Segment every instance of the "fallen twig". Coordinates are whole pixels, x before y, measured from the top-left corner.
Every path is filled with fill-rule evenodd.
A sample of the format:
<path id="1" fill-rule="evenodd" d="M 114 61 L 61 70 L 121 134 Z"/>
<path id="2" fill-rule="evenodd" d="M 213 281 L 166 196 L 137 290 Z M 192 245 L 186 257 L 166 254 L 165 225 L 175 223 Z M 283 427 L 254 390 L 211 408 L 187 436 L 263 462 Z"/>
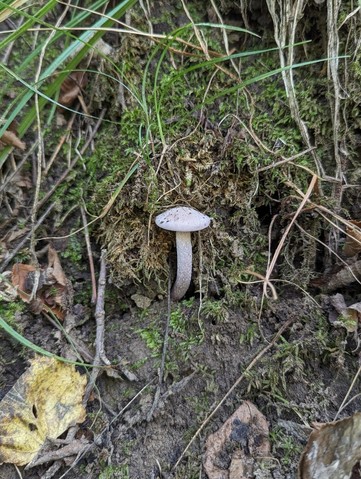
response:
<path id="1" fill-rule="evenodd" d="M 64 459 L 70 456 L 78 455 L 80 453 L 84 453 L 86 448 L 93 447 L 93 444 L 90 444 L 88 440 L 82 439 L 75 439 L 70 443 L 59 449 L 50 451 L 33 460 L 33 461 L 26 466 L 26 470 L 43 464 L 49 462 Z"/>
<path id="2" fill-rule="evenodd" d="M 292 219 L 287 227 L 284 232 L 281 239 L 278 244 L 273 256 L 267 268 L 264 280 L 264 293 L 267 297 L 267 287 L 270 283 L 270 279 L 274 268 L 283 247 L 290 230 L 307 202 L 313 191 L 318 180 L 318 175 L 313 175 L 312 179 L 309 185 L 308 189 Z"/>
<path id="3" fill-rule="evenodd" d="M 154 413 L 158 406 L 161 395 L 161 391 L 163 383 L 164 376 L 165 362 L 167 352 L 169 336 L 169 330 L 171 311 L 171 295 L 170 297 L 171 281 L 169 274 L 167 293 L 167 313 L 166 326 L 165 328 L 163 345 L 161 363 L 160 367 L 158 371 L 158 383 L 155 395 L 152 406 L 149 411 L 147 415 L 147 421 L 149 422 L 152 418 Z"/>
<path id="4" fill-rule="evenodd" d="M 100 372 L 99 366 L 104 365 L 110 365 L 110 362 L 105 354 L 104 347 L 104 334 L 105 324 L 104 319 L 105 315 L 104 304 L 105 289 L 106 283 L 106 261 L 105 263 L 106 250 L 103 249 L 101 253 L 99 278 L 98 283 L 98 294 L 95 312 L 96 328 L 96 351 L 92 366 L 98 366 L 93 368 L 86 389 L 83 401 L 83 404 L 86 404 L 94 387 L 95 383 Z"/>
<path id="5" fill-rule="evenodd" d="M 66 127 L 65 132 L 61 137 L 51 157 L 48 162 L 44 171 L 44 178 L 48 173 L 52 165 L 56 159 L 64 143 L 67 139 L 71 133 L 71 130 L 73 126 L 74 121 L 76 117 L 76 113 L 73 113 Z"/>
<path id="6" fill-rule="evenodd" d="M 88 257 L 89 261 L 89 265 L 91 277 L 92 291 L 91 303 L 94 304 L 96 303 L 97 297 L 96 281 L 95 274 L 93 256 L 90 241 L 89 232 L 86 215 L 85 211 L 83 207 L 81 207 L 81 212 L 84 230 L 84 234 L 87 250 Z"/>
<path id="7" fill-rule="evenodd" d="M 4 260 L 0 268 L 0 272 L 3 272 L 8 265 L 29 239 L 30 237 L 44 221 L 47 216 L 48 216 L 55 206 L 56 203 L 54 201 L 47 209 L 44 213 L 33 226 L 31 230 L 28 233 L 23 239 L 13 250 L 9 256 Z"/>

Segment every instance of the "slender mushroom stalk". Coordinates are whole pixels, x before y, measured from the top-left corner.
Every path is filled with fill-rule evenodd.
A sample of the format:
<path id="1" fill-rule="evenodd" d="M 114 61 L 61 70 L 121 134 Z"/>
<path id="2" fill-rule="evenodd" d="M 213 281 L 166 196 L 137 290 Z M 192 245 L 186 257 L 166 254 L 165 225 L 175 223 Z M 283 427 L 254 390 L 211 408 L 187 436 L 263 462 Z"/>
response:
<path id="1" fill-rule="evenodd" d="M 171 297 L 174 301 L 178 301 L 184 296 L 188 289 L 190 285 L 192 273 L 192 251 L 191 236 L 190 232 L 176 232 L 177 265 L 177 274 L 176 279 L 171 292 Z"/>
<path id="2" fill-rule="evenodd" d="M 157 216 L 155 220 L 157 225 L 163 229 L 176 232 L 177 264 L 177 276 L 171 292 L 171 298 L 176 301 L 180 300 L 186 293 L 190 285 L 192 273 L 192 257 L 191 232 L 198 231 L 208 227 L 210 222 L 210 218 L 194 209 L 189 207 L 175 207 Z"/>

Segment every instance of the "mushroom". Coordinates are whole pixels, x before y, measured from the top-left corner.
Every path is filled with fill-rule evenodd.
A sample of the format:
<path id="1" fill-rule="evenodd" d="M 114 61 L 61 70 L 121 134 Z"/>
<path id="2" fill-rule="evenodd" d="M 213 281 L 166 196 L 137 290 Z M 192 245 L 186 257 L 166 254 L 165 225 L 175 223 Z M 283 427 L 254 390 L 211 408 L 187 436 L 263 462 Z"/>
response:
<path id="1" fill-rule="evenodd" d="M 176 301 L 180 300 L 184 296 L 190 285 L 192 272 L 192 250 L 191 237 L 190 233 L 204 229 L 208 227 L 210 223 L 209 217 L 190 207 L 174 207 L 157 216 L 155 220 L 157 226 L 163 229 L 176 232 L 177 266 L 177 276 L 171 292 L 171 298 Z"/>

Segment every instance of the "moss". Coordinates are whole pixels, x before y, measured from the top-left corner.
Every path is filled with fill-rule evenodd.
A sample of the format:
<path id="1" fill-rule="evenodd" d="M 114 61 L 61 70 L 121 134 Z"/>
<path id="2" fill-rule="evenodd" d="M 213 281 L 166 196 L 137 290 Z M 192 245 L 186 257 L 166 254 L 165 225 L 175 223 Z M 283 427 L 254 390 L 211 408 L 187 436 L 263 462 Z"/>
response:
<path id="1" fill-rule="evenodd" d="M 61 257 L 68 259 L 73 264 L 79 263 L 81 260 L 83 256 L 84 251 L 84 247 L 83 243 L 79 241 L 80 240 L 76 237 L 72 236 L 68 240 L 66 249 L 61 253 Z"/>
<path id="2" fill-rule="evenodd" d="M 119 123 L 107 124 L 99 135 L 94 153 L 87 159 L 88 185 L 92 195 L 88 207 L 93 214 L 98 215 L 135 161 L 139 163 L 138 170 L 124 187 L 110 212 L 102 221 L 98 230 L 99 240 L 106 246 L 115 284 L 129 291 L 134 289 L 153 298 L 166 294 L 169 271 L 169 259 L 174 251 L 174 237 L 154 227 L 154 215 L 175 204 L 188 204 L 212 216 L 212 228 L 201 233 L 200 240 L 194 235 L 194 289 L 212 287 L 232 302 L 245 278 L 245 269 L 263 273 L 267 268 L 269 251 L 273 252 L 301 201 L 297 190 L 307 191 L 311 177 L 309 172 L 317 170 L 312 155 L 306 154 L 289 163 L 283 161 L 303 151 L 305 146 L 296 122 L 292 118 L 281 74 L 249 85 L 246 89 L 236 90 L 235 71 L 230 63 L 205 64 L 199 50 L 173 40 L 150 46 L 148 40 L 127 36 L 122 43 L 115 59 L 125 85 L 121 113 L 112 107 L 119 106 L 119 85 L 114 90 L 104 83 L 105 95 L 98 101 L 111 105 L 112 120 Z M 318 64 L 293 71 L 301 116 L 317 149 L 318 158 L 327 171 L 333 169 L 331 144 L 332 128 L 330 100 L 330 84 L 322 68 Z M 311 213 L 298 217 L 299 230 L 294 227 L 289 233 L 275 272 L 280 278 L 306 288 L 318 268 L 319 250 L 316 240 L 324 235 L 325 225 L 321 217 Z M 278 52 L 246 57 L 240 61 L 240 81 L 247 81 L 279 67 Z M 224 52 L 222 32 L 204 28 L 204 35 L 213 51 Z M 322 182 L 323 196 L 314 194 L 314 200 L 321 204 L 332 205 L 332 184 Z M 176 27 L 175 16 L 164 26 L 161 18 L 152 22 L 167 32 Z M 352 70 L 352 85 L 356 85 L 360 73 L 354 64 Z M 246 37 L 242 49 L 254 48 L 253 40 Z M 134 22 L 145 22 L 141 15 L 134 15 Z M 203 12 L 193 11 L 194 18 L 202 18 Z M 305 29 L 312 32 L 312 25 L 305 20 Z M 177 33 L 187 39 L 188 29 Z M 297 61 L 302 58 L 302 51 L 297 49 Z M 270 167 L 280 161 L 284 162 L 282 166 Z M 177 53 L 184 49 L 184 56 Z"/>
<path id="3" fill-rule="evenodd" d="M 206 87 L 209 95 L 228 85 L 229 79 L 223 77 L 224 83 L 219 79 L 213 84 L 208 85 L 209 75 L 195 69 L 185 76 L 173 71 L 164 72 L 159 83 L 155 108 L 160 114 L 154 132 L 163 135 L 170 147 L 165 149 L 153 142 L 153 153 L 150 158 L 144 157 L 134 178 L 124 189 L 112 212 L 102 223 L 100 236 L 102 241 L 107 244 L 111 263 L 115 266 L 113 270 L 114 280 L 121 286 L 132 282 L 141 283 L 146 292 L 165 293 L 168 274 L 167 260 L 174 240 L 170 234 L 159 232 L 153 225 L 153 214 L 172 204 L 190 204 L 213 217 L 213 232 L 202 232 L 202 240 L 206 242 L 212 237 L 213 249 L 207 250 L 203 260 L 203 282 L 215 281 L 219 270 L 223 268 L 222 283 L 237 284 L 241 271 L 250 266 L 263 269 L 266 265 L 266 256 L 262 252 L 268 244 L 257 211 L 251 204 L 251 198 L 255 198 L 255 205 L 259 207 L 269 204 L 273 195 L 282 195 L 281 188 L 285 189 L 285 174 L 277 169 L 266 176 L 263 182 L 252 171 L 275 160 L 270 154 L 257 148 L 253 138 L 247 134 L 241 126 L 248 122 L 249 114 L 245 113 L 239 121 L 232 116 L 235 102 L 220 101 L 202 111 L 204 126 L 199 123 Z M 266 93 L 257 111 L 252 114 L 252 125 L 270 137 L 272 145 L 281 135 L 275 127 L 274 119 L 266 110 L 275 99 L 285 95 L 278 83 L 266 86 Z M 283 154 L 300 150 L 300 137 L 284 107 L 278 114 L 281 118 L 279 128 L 294 126 L 282 136 L 285 146 Z M 122 152 L 128 152 L 131 144 L 139 151 L 139 125 L 141 117 L 135 122 L 133 115 L 125 115 L 124 120 L 127 124 L 127 136 L 123 139 Z M 111 173 L 97 188 L 102 193 L 115 179 Z M 220 112 L 225 119 L 221 126 L 211 122 L 220 117 Z M 102 155 L 102 163 L 106 162 L 108 151 L 105 145 L 106 152 Z M 223 218 L 225 210 L 232 213 L 227 218 Z M 196 271 L 195 284 L 200 276 L 200 271 Z M 229 247 L 235 251 L 233 255 L 228 254 Z M 254 74 L 254 67 L 250 67 L 249 75 Z M 215 261 L 216 269 L 210 267 Z M 163 153 L 158 160 L 162 148 Z"/>
<path id="4" fill-rule="evenodd" d="M 7 322 L 10 326 L 16 330 L 16 331 L 21 333 L 21 329 L 18 324 L 17 319 L 21 313 L 25 311 L 25 306 L 23 302 L 18 301 L 4 302 L 0 301 L 0 314 L 3 320 Z"/>

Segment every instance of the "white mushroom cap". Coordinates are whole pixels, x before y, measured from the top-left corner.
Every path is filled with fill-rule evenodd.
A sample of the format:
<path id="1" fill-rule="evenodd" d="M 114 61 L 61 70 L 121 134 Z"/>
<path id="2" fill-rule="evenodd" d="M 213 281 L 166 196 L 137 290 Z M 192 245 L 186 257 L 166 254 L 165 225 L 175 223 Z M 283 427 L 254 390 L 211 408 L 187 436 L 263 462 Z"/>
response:
<path id="1" fill-rule="evenodd" d="M 174 207 L 157 216 L 155 220 L 158 227 L 166 230 L 178 232 L 192 232 L 202 230 L 208 227 L 210 223 L 210 219 L 209 217 L 190 207 Z"/>

